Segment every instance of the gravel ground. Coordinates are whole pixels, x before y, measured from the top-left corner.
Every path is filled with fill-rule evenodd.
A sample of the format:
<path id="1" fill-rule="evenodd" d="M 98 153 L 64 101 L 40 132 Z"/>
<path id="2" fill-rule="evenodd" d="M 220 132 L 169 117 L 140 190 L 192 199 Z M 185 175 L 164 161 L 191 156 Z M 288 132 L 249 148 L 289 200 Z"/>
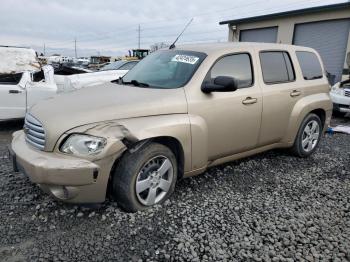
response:
<path id="1" fill-rule="evenodd" d="M 113 201 L 97 206 L 77 206 L 59 203 L 43 193 L 24 176 L 12 172 L 5 146 L 10 140 L 10 132 L 21 127 L 21 123 L 12 123 L 0 126 L 0 186 L 0 260 L 5 261 L 180 261 L 320 261 L 328 260 L 337 261 L 350 261 L 350 135 L 336 134 L 332 136 L 326 135 L 316 153 L 308 159 L 295 158 L 280 150 L 271 151 L 246 159 L 209 169 L 205 174 L 180 181 L 173 196 L 164 205 L 155 207 L 144 212 L 129 214 L 122 212 Z M 350 122 L 350 120 L 338 119 L 334 123 Z"/>

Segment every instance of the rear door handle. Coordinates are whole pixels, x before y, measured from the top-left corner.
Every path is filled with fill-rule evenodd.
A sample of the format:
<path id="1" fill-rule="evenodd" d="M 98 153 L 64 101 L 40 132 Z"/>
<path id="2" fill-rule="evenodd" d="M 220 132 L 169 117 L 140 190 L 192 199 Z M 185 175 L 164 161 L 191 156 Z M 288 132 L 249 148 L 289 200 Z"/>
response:
<path id="1" fill-rule="evenodd" d="M 17 94 L 22 92 L 23 91 L 15 90 L 9 90 L 9 93 L 12 94 Z"/>
<path id="2" fill-rule="evenodd" d="M 241 102 L 245 105 L 247 105 L 257 103 L 257 98 L 247 97 L 246 99 Z"/>
<path id="3" fill-rule="evenodd" d="M 295 97 L 301 95 L 301 91 L 295 90 L 293 90 L 290 94 L 291 97 Z"/>

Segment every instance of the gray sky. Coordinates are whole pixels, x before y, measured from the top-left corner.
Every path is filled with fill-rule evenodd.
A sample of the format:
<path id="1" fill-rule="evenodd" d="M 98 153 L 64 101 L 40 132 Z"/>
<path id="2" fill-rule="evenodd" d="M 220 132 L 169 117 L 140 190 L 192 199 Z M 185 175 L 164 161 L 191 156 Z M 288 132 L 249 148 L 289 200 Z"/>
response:
<path id="1" fill-rule="evenodd" d="M 146 48 L 156 42 L 162 42 L 171 43 L 189 20 L 193 17 L 195 19 L 178 43 L 209 42 L 227 41 L 227 25 L 219 26 L 218 22 L 224 20 L 258 15 L 342 2 L 345 0 L 240 0 L 236 1 L 228 0 L 135 0 L 131 1 L 113 0 L 98 1 L 94 0 L 2 0 L 0 7 L 0 45 L 9 45 L 30 46 L 41 53 L 45 42 L 47 54 L 55 52 L 67 55 L 74 55 L 74 38 L 77 37 L 78 56 L 95 55 L 99 53 L 109 55 L 121 55 L 126 54 L 128 49 L 137 48 L 138 42 L 137 24 L 141 24 L 141 47 Z"/>

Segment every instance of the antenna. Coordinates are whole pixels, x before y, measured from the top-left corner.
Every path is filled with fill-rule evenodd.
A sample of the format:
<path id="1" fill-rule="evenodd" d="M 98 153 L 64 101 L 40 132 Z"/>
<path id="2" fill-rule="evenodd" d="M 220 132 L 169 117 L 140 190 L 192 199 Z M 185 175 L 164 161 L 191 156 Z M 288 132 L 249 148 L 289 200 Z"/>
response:
<path id="1" fill-rule="evenodd" d="M 178 40 L 180 37 L 191 23 L 192 23 L 193 19 L 192 17 L 191 20 L 187 23 L 185 27 L 175 40 L 170 46 L 169 49 L 171 49 L 175 48 L 175 44 Z"/>

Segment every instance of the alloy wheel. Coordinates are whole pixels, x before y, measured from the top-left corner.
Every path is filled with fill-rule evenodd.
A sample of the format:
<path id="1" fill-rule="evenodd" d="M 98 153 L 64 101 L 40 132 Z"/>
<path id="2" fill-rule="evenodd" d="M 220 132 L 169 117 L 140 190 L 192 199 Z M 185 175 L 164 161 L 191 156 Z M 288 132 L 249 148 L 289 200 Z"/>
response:
<path id="1" fill-rule="evenodd" d="M 305 152 L 309 152 L 313 150 L 316 146 L 318 142 L 320 135 L 320 130 L 318 122 L 314 120 L 308 122 L 305 127 L 302 136 L 302 147 Z"/>
<path id="2" fill-rule="evenodd" d="M 174 176 L 174 169 L 171 161 L 166 157 L 161 155 L 153 158 L 146 162 L 141 169 L 136 179 L 135 189 L 138 200 L 145 206 L 150 206 L 158 203 L 163 200 L 170 188 L 172 184 Z"/>

